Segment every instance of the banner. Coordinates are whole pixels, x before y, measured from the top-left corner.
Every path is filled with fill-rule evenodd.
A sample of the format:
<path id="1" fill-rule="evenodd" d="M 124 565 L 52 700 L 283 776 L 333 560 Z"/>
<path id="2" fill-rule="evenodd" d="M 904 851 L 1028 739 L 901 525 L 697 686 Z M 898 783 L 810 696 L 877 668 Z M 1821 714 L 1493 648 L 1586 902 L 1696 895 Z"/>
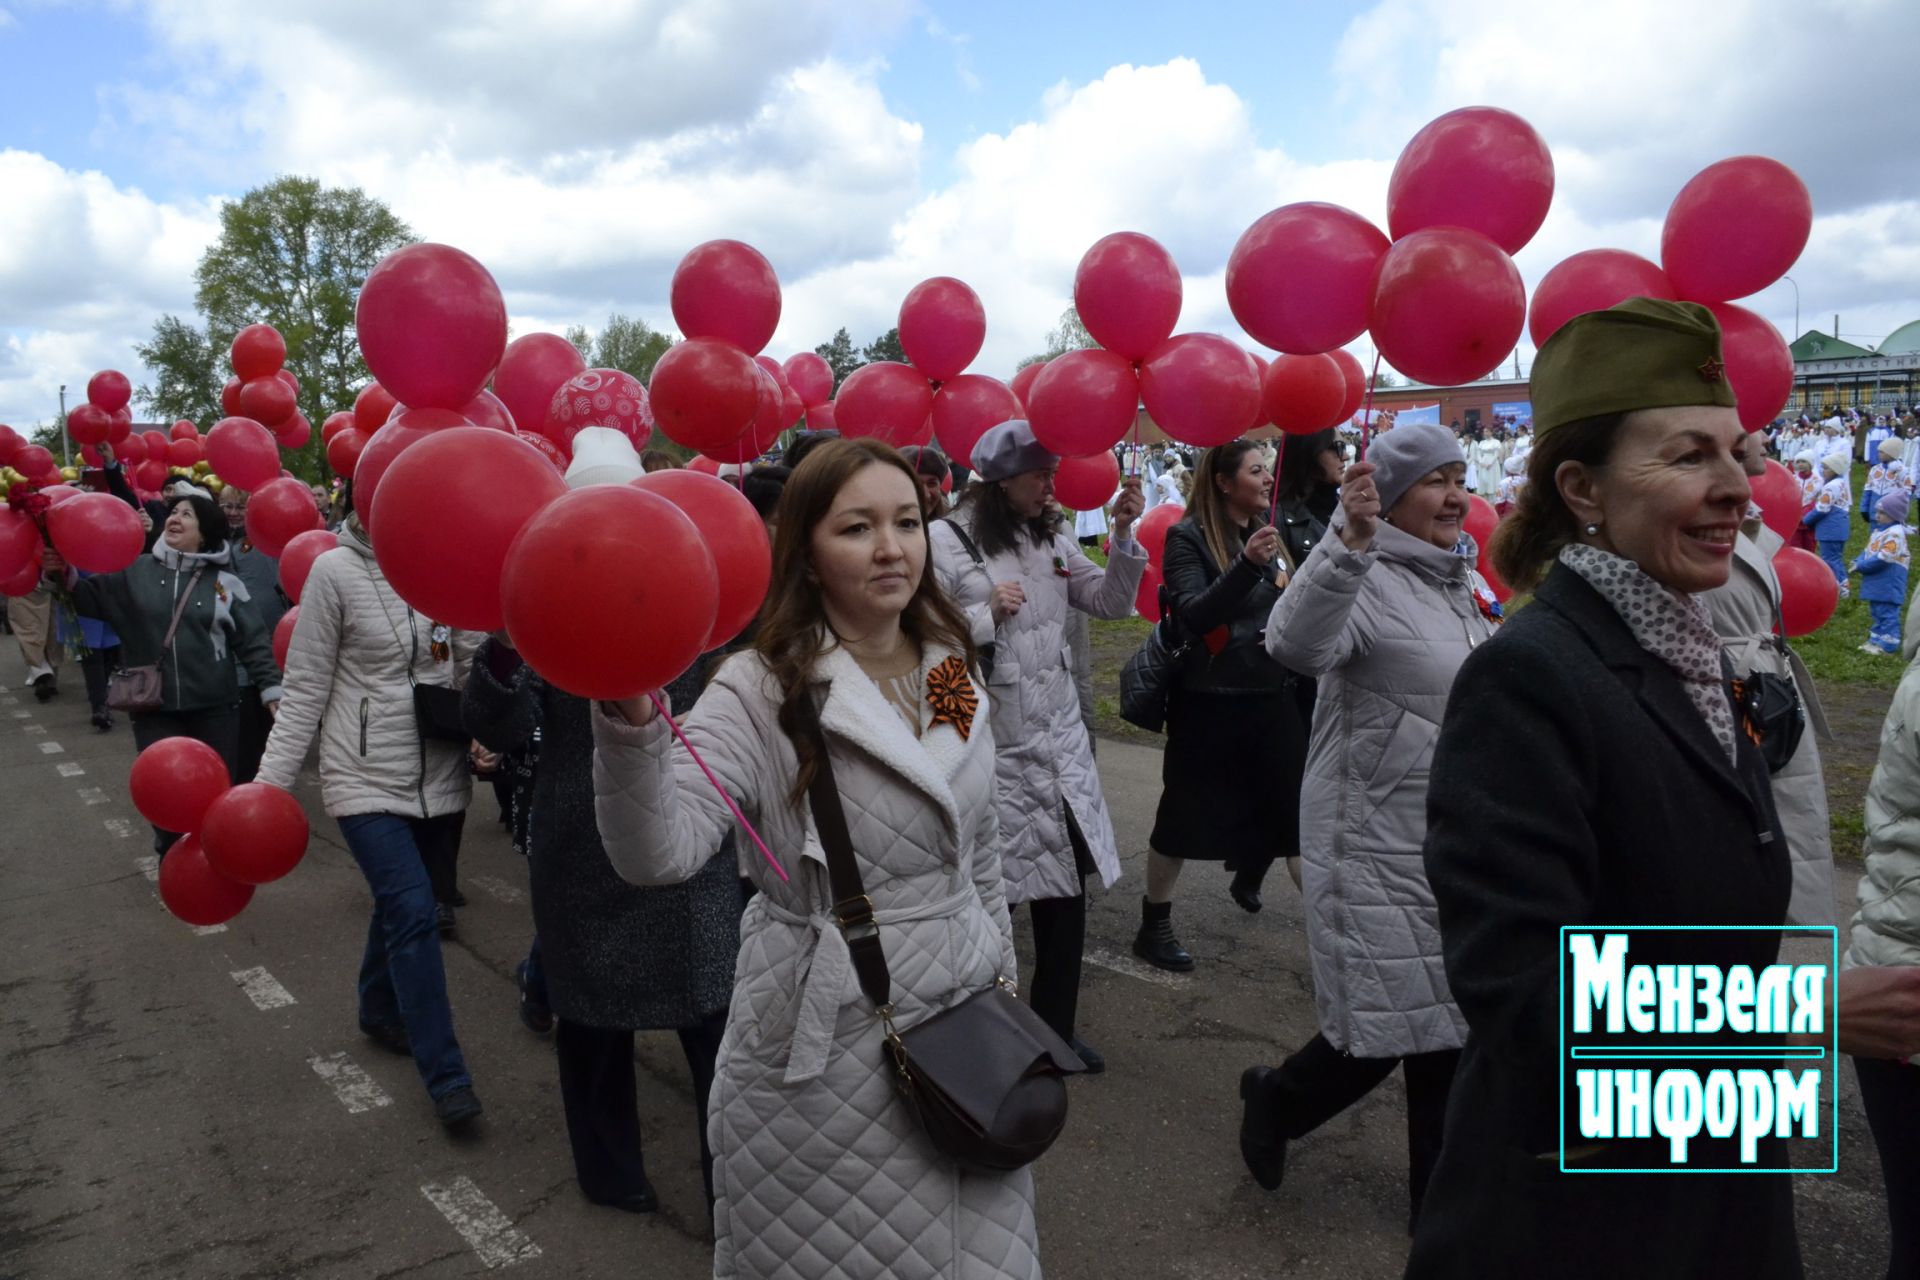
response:
<path id="1" fill-rule="evenodd" d="M 1491 408 L 1491 413 L 1496 418 L 1507 419 L 1514 422 L 1531 422 L 1532 414 L 1530 401 L 1494 403 Z"/>
<path id="2" fill-rule="evenodd" d="M 1430 405 L 1400 408 L 1395 415 L 1395 424 L 1407 424 L 1411 423 L 1440 425 L 1440 407 L 1437 402 Z"/>

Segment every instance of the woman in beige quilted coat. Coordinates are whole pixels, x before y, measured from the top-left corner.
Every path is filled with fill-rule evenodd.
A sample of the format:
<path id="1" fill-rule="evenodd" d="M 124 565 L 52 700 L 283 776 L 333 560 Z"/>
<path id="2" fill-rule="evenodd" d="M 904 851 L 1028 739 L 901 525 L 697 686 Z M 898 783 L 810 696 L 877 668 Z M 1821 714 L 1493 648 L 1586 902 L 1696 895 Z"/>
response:
<path id="1" fill-rule="evenodd" d="M 812 451 L 785 486 L 776 520 L 773 583 L 753 648 L 726 661 L 681 727 L 791 876 L 783 882 L 746 838 L 738 841 L 740 868 L 759 888 L 743 918 L 735 987 L 708 1110 L 714 1165 L 716 1277 L 909 1279 L 1040 1276 L 1031 1175 L 965 1173 L 931 1147 L 893 1084 L 880 1020 L 855 981 L 846 943 L 830 916 L 829 878 L 805 794 L 815 764 L 786 731 L 797 699 L 817 699 L 830 764 L 890 970 L 896 1026 L 908 1027 L 1015 972 L 993 804 L 994 744 L 988 705 L 973 677 L 967 626 L 928 573 L 928 540 L 913 472 L 893 450 L 869 440 L 842 440 Z M 679 883 L 701 869 L 733 819 L 646 697 L 596 707 L 594 781 L 599 832 L 616 869 L 635 884 Z"/>

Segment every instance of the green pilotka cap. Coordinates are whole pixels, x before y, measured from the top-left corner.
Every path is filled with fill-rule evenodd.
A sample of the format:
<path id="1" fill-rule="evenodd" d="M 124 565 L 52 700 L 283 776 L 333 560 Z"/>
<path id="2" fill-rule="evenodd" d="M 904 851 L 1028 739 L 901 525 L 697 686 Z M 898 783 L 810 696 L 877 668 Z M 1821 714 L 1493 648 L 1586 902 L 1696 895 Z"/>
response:
<path id="1" fill-rule="evenodd" d="M 1697 303 L 1635 297 L 1607 309 L 1579 314 L 1560 327 L 1539 350 L 1530 376 L 1530 394 L 1536 438 L 1560 425 L 1604 415 L 1661 407 L 1706 405 L 1735 407 L 1735 396 L 1726 375 L 1720 327 L 1710 310 Z"/>

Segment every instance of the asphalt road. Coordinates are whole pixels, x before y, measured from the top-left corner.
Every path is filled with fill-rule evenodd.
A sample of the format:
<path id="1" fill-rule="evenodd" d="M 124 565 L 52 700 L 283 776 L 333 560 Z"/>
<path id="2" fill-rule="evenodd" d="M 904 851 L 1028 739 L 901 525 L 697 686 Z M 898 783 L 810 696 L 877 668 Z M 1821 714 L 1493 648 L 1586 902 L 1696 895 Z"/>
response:
<path id="1" fill-rule="evenodd" d="M 641 1036 L 640 1102 L 661 1213 L 641 1218 L 586 1204 L 574 1185 L 549 1046 L 518 1024 L 512 973 L 530 937 L 525 870 L 496 825 L 490 793 L 475 797 L 460 868 L 469 905 L 445 954 L 458 1031 L 487 1113 L 469 1138 L 442 1134 L 410 1061 L 379 1052 L 356 1033 L 354 987 L 369 900 L 363 882 L 321 807 L 310 770 L 301 795 L 316 823 L 306 862 L 223 929 L 194 932 L 163 911 L 149 877 L 150 835 L 125 794 L 133 747 L 125 725 L 96 735 L 71 666 L 67 692 L 44 706 L 21 688 L 23 669 L 13 644 L 0 641 L 0 934 L 9 956 L 0 984 L 0 1277 L 425 1276 L 707 1276 L 710 1260 L 688 1078 L 671 1034 Z M 1041 1238 L 1050 1276 L 1068 1279 L 1399 1275 L 1407 1249 L 1403 1096 L 1398 1079 L 1292 1149 L 1286 1186 L 1269 1196 L 1248 1180 L 1235 1148 L 1238 1073 L 1254 1060 L 1276 1061 L 1315 1030 L 1298 895 L 1277 872 L 1258 917 L 1236 909 L 1218 867 L 1190 867 L 1175 921 L 1199 968 L 1182 978 L 1139 967 L 1129 956 L 1160 767 L 1156 750 L 1102 741 L 1099 759 L 1123 845 L 1126 878 L 1094 900 L 1082 1011 L 1083 1035 L 1109 1058 L 1105 1077 L 1076 1082 L 1069 1132 L 1037 1167 Z M 1876 1163 L 1848 1069 L 1841 1106 L 1841 1172 L 1797 1179 L 1800 1228 L 1810 1276 L 1863 1277 L 1885 1269 L 1885 1221 Z M 1851 904 L 1853 874 L 1842 875 L 1841 901 Z"/>

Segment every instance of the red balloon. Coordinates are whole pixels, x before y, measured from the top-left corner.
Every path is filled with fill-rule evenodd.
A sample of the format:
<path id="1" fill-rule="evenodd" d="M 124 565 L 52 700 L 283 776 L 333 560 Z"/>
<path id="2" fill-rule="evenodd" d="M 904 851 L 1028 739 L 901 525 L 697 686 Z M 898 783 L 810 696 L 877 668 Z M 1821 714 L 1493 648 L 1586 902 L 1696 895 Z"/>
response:
<path id="1" fill-rule="evenodd" d="M 720 463 L 714 459 L 705 455 L 697 455 L 688 462 L 684 469 L 689 470 L 703 474 L 717 476 Z"/>
<path id="2" fill-rule="evenodd" d="M 325 529 L 313 529 L 299 534 L 287 542 L 278 558 L 279 566 L 278 580 L 283 591 L 292 602 L 298 603 L 314 562 L 321 555 L 338 546 L 338 535 Z"/>
<path id="3" fill-rule="evenodd" d="M 222 415 L 227 417 L 240 416 L 242 412 L 239 395 L 243 382 L 238 376 L 228 378 L 222 389 L 221 396 Z"/>
<path id="4" fill-rule="evenodd" d="M 1706 304 L 1719 322 L 1722 334 L 1725 374 L 1735 394 L 1740 422 L 1750 433 L 1772 422 L 1785 408 L 1792 393 L 1795 378 L 1793 360 L 1786 342 L 1768 320 L 1749 310 L 1730 303 L 1716 302 Z"/>
<path id="5" fill-rule="evenodd" d="M 475 397 L 501 361 L 507 340 L 507 314 L 499 288 L 484 266 L 471 256 L 447 245 L 423 243 L 408 246 L 388 255 L 369 273 L 356 306 L 357 335 L 366 365 L 383 388 L 408 406 L 459 409 Z"/>
<path id="6" fill-rule="evenodd" d="M 271 641 L 274 660 L 277 666 L 284 672 L 287 662 L 292 638 L 297 625 L 299 606 L 296 604 L 283 615 L 275 627 Z"/>
<path id="7" fill-rule="evenodd" d="M 236 334 L 230 348 L 230 360 L 235 373 L 242 383 L 273 376 L 283 367 L 287 353 L 285 342 L 279 332 L 271 326 L 261 322 L 244 327 Z"/>
<path id="8" fill-rule="evenodd" d="M 285 383 L 297 396 L 301 385 L 296 375 L 290 369 L 282 368 L 275 372 L 274 376 Z"/>
<path id="9" fill-rule="evenodd" d="M 663 433 L 682 445 L 696 450 L 729 445 L 755 420 L 759 404 L 759 371 L 752 358 L 737 345 L 716 338 L 688 338 L 665 351 L 655 366 L 650 389 L 651 409 Z"/>
<path id="10" fill-rule="evenodd" d="M 225 482 L 250 492 L 280 475 L 280 457 L 274 437 L 259 422 L 243 417 L 222 419 L 209 431 L 205 444 L 207 461 L 215 473 Z"/>
<path id="11" fill-rule="evenodd" d="M 1794 171 L 1770 158 L 1749 155 L 1730 158 L 1707 167 L 1684 186 L 1669 209 L 1662 230 L 1661 262 L 1681 298 L 1702 302 L 1725 301 L 1750 295 L 1775 282 L 1791 268 L 1808 242 L 1813 214 L 1809 190 Z"/>
<path id="12" fill-rule="evenodd" d="M 1058 456 L 1082 456 L 1112 447 L 1136 424 L 1142 380 L 1129 358 L 1115 351 L 1091 348 L 1067 352 L 1046 363 L 1031 381 L 1025 395 L 1025 413 L 1038 442 Z"/>
<path id="13" fill-rule="evenodd" d="M 1136 594 L 1135 607 L 1140 616 L 1152 622 L 1158 622 L 1162 615 L 1159 603 L 1159 590 L 1164 581 L 1162 573 L 1157 564 L 1150 564 L 1144 569 Z"/>
<path id="14" fill-rule="evenodd" d="M 798 392 L 789 386 L 783 391 L 782 406 L 782 429 L 786 430 L 797 426 L 806 414 L 806 407 Z"/>
<path id="15" fill-rule="evenodd" d="M 472 426 L 459 412 L 442 409 L 401 409 L 366 442 L 354 466 L 355 504 L 363 528 L 370 534 L 374 526 L 372 519 L 378 489 L 386 471 L 403 450 L 435 431 Z"/>
<path id="16" fill-rule="evenodd" d="M 507 346 L 493 378 L 493 391 L 508 411 L 517 429 L 528 432 L 541 431 L 556 392 L 570 379 L 586 370 L 586 361 L 575 347 L 563 337 L 548 333 L 533 333 L 517 338 Z"/>
<path id="17" fill-rule="evenodd" d="M 1522 333 L 1526 316 L 1526 295 L 1520 275 L 1509 256 L 1483 234 L 1454 227 L 1437 227 L 1414 232 L 1395 243 L 1381 261 L 1373 284 L 1370 327 L 1382 357 L 1396 369 L 1419 382 L 1437 386 L 1457 385 L 1484 377 L 1506 359 Z"/>
<path id="18" fill-rule="evenodd" d="M 1023 414 L 1033 384 L 1050 361 L 1043 359 L 1024 366 L 1015 372 L 1008 385 L 1021 405 Z"/>
<path id="19" fill-rule="evenodd" d="M 790 357 L 781 365 L 788 384 L 798 393 L 804 405 L 809 409 L 827 402 L 833 396 L 834 386 L 832 369 L 824 358 L 813 352 L 803 352 Z"/>
<path id="20" fill-rule="evenodd" d="M 65 502 L 81 495 L 82 491 L 68 484 L 62 483 L 40 488 L 37 493 L 48 502 L 50 507 L 56 507 Z"/>
<path id="21" fill-rule="evenodd" d="M 1343 367 L 1330 355 L 1281 355 L 1269 363 L 1262 379 L 1262 418 L 1289 434 L 1312 434 L 1334 426 L 1347 418 L 1341 413 L 1349 391 Z"/>
<path id="22" fill-rule="evenodd" d="M 124 406 L 112 412 L 110 419 L 111 425 L 107 439 L 110 444 L 117 445 L 128 438 L 131 433 L 132 421 L 131 411 Z"/>
<path id="23" fill-rule="evenodd" d="M 163 486 L 169 474 L 164 452 L 159 458 L 150 458 L 136 468 L 135 477 L 140 488 L 152 492 Z"/>
<path id="24" fill-rule="evenodd" d="M 170 428 L 169 437 L 173 440 L 198 440 L 201 434 L 195 423 L 188 419 L 180 419 Z"/>
<path id="25" fill-rule="evenodd" d="M 269 429 L 276 428 L 287 420 L 297 409 L 297 400 L 294 392 L 285 381 L 273 376 L 252 379 L 241 386 L 239 397 L 241 412 L 240 417 L 250 418 Z"/>
<path id="26" fill-rule="evenodd" d="M 301 533 L 320 526 L 321 519 L 311 491 L 304 481 L 292 477 L 283 477 L 271 481 L 251 493 L 247 506 L 247 537 L 265 555 L 280 557 L 289 541 Z"/>
<path id="27" fill-rule="evenodd" d="M 144 437 L 139 435 L 131 435 L 113 447 L 116 457 L 122 464 L 130 466 L 144 461 L 147 456 L 147 443 Z"/>
<path id="28" fill-rule="evenodd" d="M 1814 553 L 1803 548 L 1786 547 L 1777 552 L 1773 564 L 1780 583 L 1782 620 L 1787 638 L 1795 638 L 1810 634 L 1825 625 L 1837 607 L 1839 592 L 1838 582 L 1831 568 Z"/>
<path id="29" fill-rule="evenodd" d="M 304 447 L 310 440 L 312 433 L 311 422 L 301 413 L 297 411 L 272 433 L 278 447 L 289 450 L 296 450 Z"/>
<path id="30" fill-rule="evenodd" d="M 770 545 L 765 525 L 751 503 L 731 483 L 686 469 L 668 469 L 646 475 L 631 481 L 633 486 L 666 498 L 690 518 L 711 554 L 717 575 L 718 594 L 715 619 L 703 644 L 703 651 L 719 647 L 740 634 L 759 612 L 772 576 Z"/>
<path id="31" fill-rule="evenodd" d="M 323 422 L 321 429 L 322 444 L 330 444 L 333 438 L 340 432 L 355 427 L 356 419 L 353 411 L 338 411 L 328 416 Z"/>
<path id="32" fill-rule="evenodd" d="M 1000 423 L 1021 418 L 1024 412 L 1018 399 L 1006 384 L 984 375 L 964 374 L 943 383 L 934 398 L 931 410 L 935 434 L 941 449 L 951 459 L 969 466 L 974 446 L 985 432 Z"/>
<path id="33" fill-rule="evenodd" d="M 1536 348 L 1575 315 L 1606 309 L 1634 296 L 1671 300 L 1678 297 L 1665 272 L 1643 257 L 1618 249 L 1596 249 L 1574 254 L 1553 267 L 1536 287 L 1528 320 L 1529 334 Z"/>
<path id="34" fill-rule="evenodd" d="M 119 572 L 135 562 L 145 545 L 144 529 L 134 509 L 119 498 L 103 493 L 79 493 L 49 509 L 46 517 L 49 534 L 62 557 L 81 571 L 99 574 Z"/>
<path id="35" fill-rule="evenodd" d="M 353 425 L 364 434 L 369 436 L 388 421 L 399 404 L 395 396 L 377 382 L 366 385 L 356 396 L 353 409 Z"/>
<path id="36" fill-rule="evenodd" d="M 22 565 L 10 576 L 0 575 L 0 595 L 13 598 L 21 598 L 32 594 L 38 587 L 42 578 L 42 567 L 38 560 L 38 548 L 36 543 L 35 559 Z"/>
<path id="37" fill-rule="evenodd" d="M 720 593 L 713 557 L 694 522 L 667 498 L 631 485 L 596 485 L 566 493 L 529 520 L 509 551 L 499 584 L 507 633 L 524 660 L 553 685 L 582 697 L 618 700 L 662 687 L 691 666 L 714 632 Z"/>
<path id="38" fill-rule="evenodd" d="M 1521 117 L 1496 107 L 1474 106 L 1447 112 L 1420 130 L 1402 152 L 1391 175 L 1387 197 L 1389 231 L 1395 240 L 1427 227 L 1454 226 L 1481 232 L 1511 255 L 1529 242 L 1546 218 L 1554 191 L 1554 169 L 1550 153 L 1542 137 Z"/>
<path id="39" fill-rule="evenodd" d="M 584 370 L 561 385 L 554 393 L 542 419 L 546 436 L 570 455 L 574 435 L 586 427 L 603 427 L 621 432 L 638 451 L 646 446 L 651 436 L 651 423 L 647 420 L 648 392 L 630 375 L 619 369 L 598 368 Z"/>
<path id="40" fill-rule="evenodd" d="M 155 430 L 150 430 L 142 433 L 142 438 L 146 443 L 148 458 L 159 458 L 165 455 L 171 438 L 168 434 Z"/>
<path id="41" fill-rule="evenodd" d="M 913 366 L 883 360 L 862 366 L 846 378 L 834 402 L 840 431 L 847 437 L 871 437 L 899 447 L 917 442 L 931 413 L 934 394 L 927 377 Z"/>
<path id="42" fill-rule="evenodd" d="M 110 413 L 91 403 L 81 403 L 68 412 L 67 429 L 73 440 L 84 445 L 98 444 L 106 441 L 112 425 Z"/>
<path id="43" fill-rule="evenodd" d="M 87 399 L 89 403 L 110 414 L 127 406 L 130 400 L 132 388 L 127 376 L 117 370 L 104 370 L 93 375 L 87 386 Z"/>
<path id="44" fill-rule="evenodd" d="M 190 737 L 174 736 L 154 742 L 138 754 L 130 772 L 130 795 L 137 810 L 153 825 L 167 831 L 196 831 L 208 806 L 231 785 L 226 763 L 213 747 Z"/>
<path id="45" fill-rule="evenodd" d="M 231 921 L 250 901 L 255 891 L 254 885 L 237 883 L 222 876 L 209 865 L 198 835 L 189 833 L 177 840 L 161 861 L 158 874 L 158 891 L 162 902 L 177 919 L 197 927 L 206 927 Z"/>
<path id="46" fill-rule="evenodd" d="M 1473 538 L 1482 554 L 1488 548 L 1493 533 L 1499 522 L 1499 515 L 1492 504 L 1478 495 L 1469 495 L 1468 511 L 1462 522 L 1462 529 Z"/>
<path id="47" fill-rule="evenodd" d="M 172 440 L 167 447 L 167 460 L 172 466 L 189 467 L 202 460 L 202 444 L 197 438 L 190 437 Z"/>
<path id="48" fill-rule="evenodd" d="M 986 319 L 983 305 L 972 287 L 953 277 L 935 277 L 919 283 L 907 294 L 899 313 L 898 335 L 909 362 L 930 380 L 943 381 L 958 376 L 976 358 L 985 339 Z"/>
<path id="49" fill-rule="evenodd" d="M 1091 455 L 1062 458 L 1054 480 L 1054 493 L 1061 505 L 1074 511 L 1089 511 L 1102 508 L 1114 495 L 1119 488 L 1121 476 L 1119 462 L 1109 449 Z"/>
<path id="50" fill-rule="evenodd" d="M 771 338 L 781 315 L 781 291 L 773 267 L 759 251 L 737 240 L 709 240 L 688 252 L 677 267 L 670 284 L 670 305 L 677 327 L 686 338 L 711 338 L 730 343 L 750 355 L 759 353 Z"/>
<path id="51" fill-rule="evenodd" d="M 1270 348 L 1296 354 L 1324 353 L 1351 341 L 1368 327 L 1369 290 L 1376 267 L 1390 245 L 1386 236 L 1370 223 L 1347 209 L 1317 201 L 1286 205 L 1261 217 L 1241 236 L 1230 256 L 1224 281 L 1233 316 L 1252 337 Z"/>
<path id="52" fill-rule="evenodd" d="M 85 445 L 80 450 L 84 465 L 91 468 L 98 468 L 104 466 L 104 458 L 93 445 Z"/>
<path id="53" fill-rule="evenodd" d="M 783 403 L 778 386 L 771 375 L 758 365 L 756 357 L 756 412 L 754 418 L 740 434 L 730 441 L 706 446 L 701 452 L 717 462 L 744 465 L 757 457 L 780 434 Z"/>
<path id="54" fill-rule="evenodd" d="M 533 447 L 554 466 L 557 472 L 563 475 L 570 463 L 569 453 L 556 445 L 543 434 L 515 429 L 514 436 Z"/>
<path id="55" fill-rule="evenodd" d="M 408 604 L 434 621 L 465 629 L 491 631 L 502 627 L 501 572 L 513 539 L 536 513 L 566 491 L 564 481 L 537 451 L 507 433 L 482 430 L 437 431 L 405 449 L 383 478 L 373 510 L 372 547 L 392 589 Z M 649 562 L 650 573 L 677 561 Z"/>
<path id="56" fill-rule="evenodd" d="M 16 470 L 31 479 L 57 471 L 52 454 L 43 446 L 29 443 L 17 451 L 14 464 Z"/>
<path id="57" fill-rule="evenodd" d="M 1340 366 L 1345 380 L 1346 390 L 1338 420 L 1339 424 L 1349 422 L 1362 407 L 1367 389 L 1367 375 L 1358 358 L 1342 347 L 1326 353 Z"/>
<path id="58" fill-rule="evenodd" d="M 516 424 L 505 404 L 492 392 L 483 390 L 457 412 L 468 425 L 513 433 L 516 429 Z"/>
<path id="59" fill-rule="evenodd" d="M 1138 232 L 1117 232 L 1101 238 L 1084 254 L 1076 270 L 1073 302 L 1082 322 L 1097 344 L 1134 362 L 1143 361 L 1171 335 L 1179 317 L 1183 290 L 1180 273 L 1170 253 L 1155 239 Z"/>
<path id="60" fill-rule="evenodd" d="M 309 836 L 308 820 L 298 800 L 285 790 L 265 783 L 251 782 L 234 786 L 209 805 L 198 833 L 207 862 L 215 872 L 232 881 L 249 885 L 265 884 L 284 877 L 299 863 L 307 848 Z"/>
<path id="61" fill-rule="evenodd" d="M 16 452 L 27 443 L 11 426 L 0 425 L 0 466 L 12 466 Z"/>
<path id="62" fill-rule="evenodd" d="M 1147 552 L 1150 564 L 1157 567 L 1162 560 L 1166 538 L 1171 527 L 1185 516 L 1185 508 L 1177 503 L 1164 502 L 1144 514 L 1134 527 L 1134 537 Z"/>
<path id="63" fill-rule="evenodd" d="M 1768 458 L 1764 475 L 1750 478 L 1753 502 L 1761 508 L 1764 525 L 1784 539 L 1790 536 L 1802 518 L 1801 484 L 1791 471 L 1777 461 Z"/>
<path id="64" fill-rule="evenodd" d="M 1150 418 L 1173 439 L 1205 448 L 1224 444 L 1248 432 L 1260 422 L 1262 393 L 1259 373 L 1251 356 L 1237 345 L 1218 335 L 1199 333 L 1173 336 L 1141 366 L 1140 395 Z"/>
<path id="65" fill-rule="evenodd" d="M 808 407 L 805 419 L 806 429 L 810 431 L 838 431 L 835 407 L 832 401 Z"/>
<path id="66" fill-rule="evenodd" d="M 25 512 L 8 506 L 0 506 L 0 577 L 11 578 L 27 568 L 33 568 L 37 582 L 42 546 L 42 541 L 36 524 Z"/>
<path id="67" fill-rule="evenodd" d="M 344 479 L 350 479 L 354 477 L 358 461 L 370 438 L 356 428 L 338 433 L 326 446 L 326 455 L 329 467 Z"/>

